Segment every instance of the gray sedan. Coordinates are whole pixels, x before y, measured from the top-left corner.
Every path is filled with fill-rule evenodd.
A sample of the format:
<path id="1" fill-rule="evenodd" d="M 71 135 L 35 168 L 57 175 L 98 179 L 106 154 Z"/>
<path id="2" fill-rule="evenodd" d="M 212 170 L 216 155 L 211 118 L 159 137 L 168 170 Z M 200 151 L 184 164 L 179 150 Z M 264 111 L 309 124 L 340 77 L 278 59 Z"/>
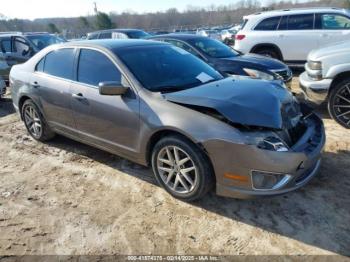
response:
<path id="1" fill-rule="evenodd" d="M 129 159 L 140 164 L 151 166 L 158 183 L 174 197 L 191 202 L 202 197 L 214 187 L 218 195 L 242 198 L 280 194 L 300 188 L 316 175 L 325 141 L 324 127 L 320 119 L 297 102 L 288 90 L 278 84 L 262 80 L 226 78 L 199 59 L 183 50 L 165 43 L 139 40 L 98 40 L 62 44 L 46 48 L 24 64 L 13 67 L 10 76 L 13 102 L 31 136 L 40 141 L 51 139 L 57 133 Z"/>

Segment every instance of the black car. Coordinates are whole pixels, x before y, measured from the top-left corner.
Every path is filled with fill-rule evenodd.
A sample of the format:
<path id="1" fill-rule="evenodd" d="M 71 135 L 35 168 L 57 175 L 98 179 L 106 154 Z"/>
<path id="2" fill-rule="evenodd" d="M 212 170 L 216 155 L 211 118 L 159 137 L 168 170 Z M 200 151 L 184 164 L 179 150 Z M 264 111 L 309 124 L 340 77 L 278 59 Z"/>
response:
<path id="1" fill-rule="evenodd" d="M 146 38 L 151 36 L 151 35 L 141 30 L 137 29 L 107 29 L 109 30 L 104 30 L 93 32 L 87 34 L 87 40 L 104 39 L 141 39 Z"/>
<path id="2" fill-rule="evenodd" d="M 0 34 L 0 78 L 3 78 L 7 83 L 9 78 L 9 73 L 12 66 L 18 64 L 26 62 L 30 58 L 35 54 L 49 45 L 66 42 L 65 40 L 55 35 L 47 33 L 28 33 L 10 32 L 8 33 Z"/>
<path id="3" fill-rule="evenodd" d="M 162 41 L 170 43 L 193 54 L 203 60 L 216 69 L 216 70 L 225 75 L 240 75 L 267 80 L 282 80 L 290 88 L 293 75 L 288 66 L 278 60 L 254 54 L 248 54 L 244 55 L 228 46 L 216 40 L 206 37 L 188 34 L 169 34 L 167 35 L 162 35 L 150 37 L 147 39 Z"/>

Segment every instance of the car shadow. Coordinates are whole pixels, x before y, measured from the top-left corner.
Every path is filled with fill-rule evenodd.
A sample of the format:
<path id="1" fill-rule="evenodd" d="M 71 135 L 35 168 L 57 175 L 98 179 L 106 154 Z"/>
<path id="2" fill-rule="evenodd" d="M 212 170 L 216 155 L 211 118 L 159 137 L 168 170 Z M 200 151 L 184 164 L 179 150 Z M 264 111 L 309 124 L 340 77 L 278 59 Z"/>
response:
<path id="1" fill-rule="evenodd" d="M 0 98 L 0 117 L 3 117 L 12 114 L 16 112 L 12 102 L 12 99 L 8 98 Z"/>
<path id="2" fill-rule="evenodd" d="M 236 221 L 256 227 L 268 232 L 281 235 L 325 250 L 344 255 L 350 255 L 350 230 L 349 226 L 350 216 L 350 201 L 349 197 L 350 185 L 350 170 L 348 166 L 350 151 L 341 151 L 337 153 L 324 153 L 323 161 L 319 175 L 312 180 L 309 184 L 299 190 L 285 195 L 251 200 L 242 200 L 220 197 L 211 193 L 201 200 L 190 204 L 227 218 Z M 48 143 L 52 146 L 89 158 L 153 185 L 158 186 L 150 168 L 141 166 L 119 157 L 58 135 L 54 140 Z"/>

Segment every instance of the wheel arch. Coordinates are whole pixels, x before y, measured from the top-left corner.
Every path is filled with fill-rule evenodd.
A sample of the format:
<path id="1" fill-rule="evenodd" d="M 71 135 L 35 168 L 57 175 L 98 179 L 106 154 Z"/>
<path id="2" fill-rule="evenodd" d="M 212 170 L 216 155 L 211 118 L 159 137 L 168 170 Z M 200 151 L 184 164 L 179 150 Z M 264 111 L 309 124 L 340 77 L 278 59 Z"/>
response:
<path id="1" fill-rule="evenodd" d="M 153 149 L 157 142 L 164 137 L 169 136 L 177 136 L 182 138 L 192 143 L 197 146 L 204 151 L 204 152 L 208 157 L 208 155 L 207 152 L 204 147 L 201 143 L 195 140 L 190 136 L 187 134 L 183 134 L 185 133 L 169 128 L 164 129 L 158 130 L 151 135 L 147 143 L 145 150 L 145 158 L 147 166 L 150 166 L 151 162 L 152 154 Z M 209 156 L 208 158 L 210 162 Z"/>
<path id="2" fill-rule="evenodd" d="M 23 104 L 24 106 L 25 101 L 29 100 L 33 100 L 32 101 L 34 100 L 29 96 L 27 95 L 22 95 L 18 101 L 18 108 L 21 118 L 22 121 L 23 119 L 22 110 Z"/>
<path id="3" fill-rule="evenodd" d="M 250 51 L 251 53 L 255 53 L 257 50 L 265 48 L 271 49 L 275 50 L 278 54 L 281 61 L 283 61 L 283 55 L 281 50 L 276 44 L 268 43 L 262 43 L 255 45 Z"/>
<path id="4" fill-rule="evenodd" d="M 330 93 L 337 85 L 338 84 L 347 79 L 349 79 L 350 81 L 350 71 L 345 71 L 340 73 L 335 76 L 332 82 L 328 93 L 330 94 Z"/>

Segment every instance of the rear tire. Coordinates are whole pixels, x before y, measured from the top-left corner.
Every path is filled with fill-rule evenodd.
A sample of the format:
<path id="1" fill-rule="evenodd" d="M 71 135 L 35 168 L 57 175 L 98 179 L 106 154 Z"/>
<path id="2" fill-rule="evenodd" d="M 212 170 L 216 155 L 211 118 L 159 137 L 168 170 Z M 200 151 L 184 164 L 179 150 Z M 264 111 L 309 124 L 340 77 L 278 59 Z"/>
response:
<path id="1" fill-rule="evenodd" d="M 161 139 L 155 146 L 152 153 L 152 168 L 155 176 L 158 182 L 169 194 L 178 199 L 189 202 L 197 200 L 203 197 L 212 189 L 215 183 L 214 174 L 209 159 L 201 149 L 190 141 L 180 136 L 169 136 Z"/>
<path id="2" fill-rule="evenodd" d="M 328 103 L 328 110 L 332 118 L 338 123 L 342 126 L 348 129 L 350 129 L 350 78 L 343 81 L 338 84 L 331 90 Z"/>
<path id="3" fill-rule="evenodd" d="M 31 99 L 27 99 L 24 103 L 21 109 L 22 118 L 29 134 L 36 140 L 43 142 L 52 139 L 55 135 L 55 134 L 50 128 L 47 124 L 42 114 L 39 109 Z"/>

